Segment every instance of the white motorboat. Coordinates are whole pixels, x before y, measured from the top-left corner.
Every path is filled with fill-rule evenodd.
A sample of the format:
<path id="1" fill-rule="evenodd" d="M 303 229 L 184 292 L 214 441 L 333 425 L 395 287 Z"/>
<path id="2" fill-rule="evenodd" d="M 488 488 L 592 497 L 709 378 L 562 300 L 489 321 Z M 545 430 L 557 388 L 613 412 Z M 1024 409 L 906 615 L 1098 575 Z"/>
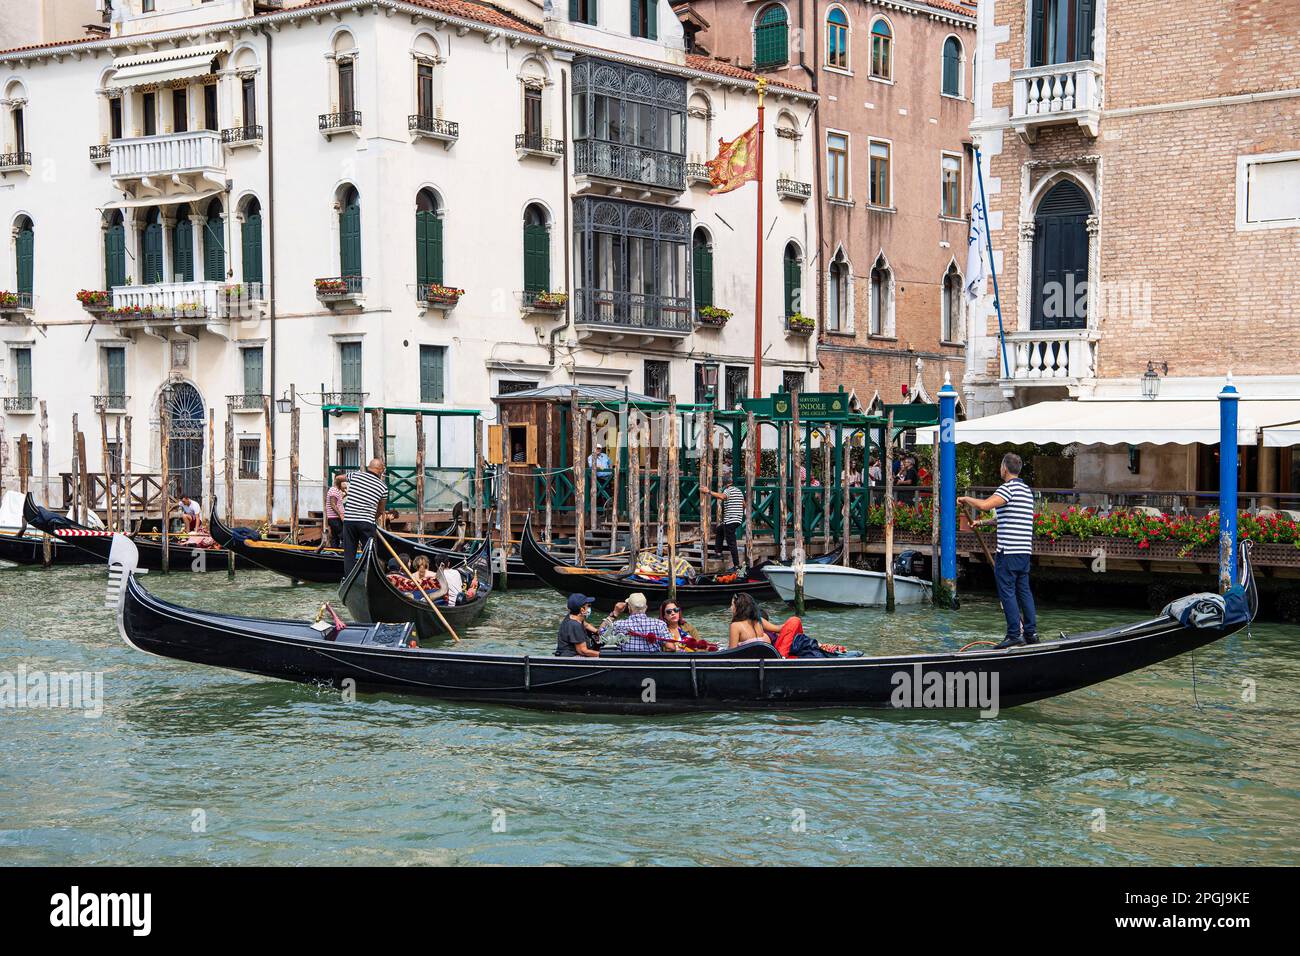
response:
<path id="1" fill-rule="evenodd" d="M 883 606 L 886 602 L 885 572 L 858 569 L 834 565 L 806 564 L 804 570 L 804 601 L 849 606 Z M 895 575 L 895 604 L 919 604 L 931 601 L 931 582 L 917 577 Z M 783 600 L 793 602 L 795 594 L 795 569 L 788 566 L 767 566 L 762 571 Z"/>

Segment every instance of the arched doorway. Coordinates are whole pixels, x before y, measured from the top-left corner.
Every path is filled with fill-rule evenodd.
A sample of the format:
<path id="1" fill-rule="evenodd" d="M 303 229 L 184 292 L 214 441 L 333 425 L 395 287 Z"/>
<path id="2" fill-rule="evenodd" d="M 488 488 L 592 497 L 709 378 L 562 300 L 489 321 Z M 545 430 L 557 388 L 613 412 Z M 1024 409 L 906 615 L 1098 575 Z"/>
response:
<path id="1" fill-rule="evenodd" d="M 1064 180 L 1049 189 L 1041 201 L 1035 214 L 1032 290 L 1031 328 L 1035 330 L 1057 330 L 1080 329 L 1087 327 L 1089 240 L 1087 222 L 1092 213 L 1091 203 L 1085 191 L 1072 181 Z"/>
<path id="2" fill-rule="evenodd" d="M 201 500 L 203 487 L 204 440 L 206 425 L 205 407 L 199 391 L 190 383 L 178 382 L 171 385 L 171 397 L 168 403 L 169 421 L 168 462 L 172 497 L 179 497 L 182 493 Z"/>

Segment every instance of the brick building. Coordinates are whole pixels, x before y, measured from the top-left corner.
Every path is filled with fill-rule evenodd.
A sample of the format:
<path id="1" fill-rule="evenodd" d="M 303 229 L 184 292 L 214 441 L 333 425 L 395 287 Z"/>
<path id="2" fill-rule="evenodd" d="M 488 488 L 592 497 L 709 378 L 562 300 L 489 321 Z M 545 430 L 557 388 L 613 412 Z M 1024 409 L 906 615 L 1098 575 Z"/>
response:
<path id="1" fill-rule="evenodd" d="M 966 305 L 961 294 L 973 169 L 968 143 L 972 104 L 975 6 L 949 0 L 873 0 L 762 2 L 692 0 L 674 5 L 693 48 L 820 94 L 818 107 L 807 124 L 798 125 L 778 116 L 776 142 L 768 145 L 765 156 L 783 203 L 814 203 L 819 237 L 808 258 L 822 320 L 818 344 L 822 388 L 852 388 L 862 404 L 899 401 L 901 395 L 932 400 L 947 369 L 957 382 L 965 365 Z"/>
<path id="2" fill-rule="evenodd" d="M 968 413 L 976 417 L 1049 399 L 1140 397 L 1143 375 L 1159 375 L 1159 397 L 1212 398 L 1230 370 L 1245 398 L 1300 397 L 1300 43 L 1295 4 L 1244 0 L 1152 5 L 1098 0 L 982 0 L 973 139 L 983 155 L 1007 352 L 1004 367 L 990 295 L 968 347 L 964 389 Z M 1243 476 L 1246 489 L 1300 491 L 1300 455 L 1287 448 L 1250 448 Z M 1163 446 L 1151 469 L 1181 487 L 1217 487 L 1210 447 Z M 1081 457 L 1075 479 L 1139 484 L 1154 479 L 1106 464 L 1113 451 Z"/>

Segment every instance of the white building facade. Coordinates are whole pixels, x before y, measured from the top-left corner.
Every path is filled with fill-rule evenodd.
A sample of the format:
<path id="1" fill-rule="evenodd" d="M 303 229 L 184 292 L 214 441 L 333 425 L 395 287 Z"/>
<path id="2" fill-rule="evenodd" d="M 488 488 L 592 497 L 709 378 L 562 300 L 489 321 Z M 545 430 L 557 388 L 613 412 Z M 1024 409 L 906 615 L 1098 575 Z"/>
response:
<path id="1" fill-rule="evenodd" d="M 160 471 L 159 396 L 168 385 L 175 428 L 169 460 L 181 492 L 223 496 L 225 421 L 236 432 L 236 516 L 264 513 L 267 458 L 263 405 L 293 388 L 302 404 L 302 509 L 319 508 L 322 463 L 354 465 L 370 447 L 355 413 L 316 416 L 318 405 L 493 410 L 492 397 L 503 391 L 556 383 L 602 384 L 694 402 L 703 366 L 718 365 L 720 399 L 728 405 L 754 389 L 755 188 L 710 197 L 704 169 L 686 161 L 745 131 L 756 120 L 756 78 L 732 66 L 683 54 L 680 28 L 667 2 L 479 5 L 465 0 L 348 0 L 295 5 L 241 0 L 117 0 L 110 36 L 0 53 L 4 163 L 0 163 L 0 293 L 7 487 L 14 488 L 20 439 L 39 442 L 41 405 L 48 412 L 51 476 L 71 470 L 73 414 L 88 437 L 90 471 L 100 471 L 97 410 L 104 408 L 111 444 L 120 418 L 132 416 L 134 473 Z M 814 337 L 785 321 L 792 310 L 813 317 L 814 204 L 780 197 L 768 175 L 764 200 L 763 391 L 817 385 Z M 812 95 L 769 86 L 766 115 L 769 153 L 777 124 L 809 130 Z M 427 440 L 428 461 L 470 465 L 473 435 L 462 418 Z M 277 515 L 287 512 L 289 416 L 273 415 Z M 209 488 L 206 446 L 208 417 L 216 419 L 216 488 Z M 415 462 L 409 438 L 389 447 L 390 464 Z M 704 305 L 734 312 L 719 328 Z"/>

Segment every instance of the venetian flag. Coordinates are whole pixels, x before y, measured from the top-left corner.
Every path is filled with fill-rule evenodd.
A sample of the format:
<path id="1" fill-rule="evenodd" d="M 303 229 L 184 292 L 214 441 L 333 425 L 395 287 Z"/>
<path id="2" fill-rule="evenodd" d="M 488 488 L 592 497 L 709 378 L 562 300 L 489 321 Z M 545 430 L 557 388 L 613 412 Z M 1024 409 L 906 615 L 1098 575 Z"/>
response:
<path id="1" fill-rule="evenodd" d="M 709 194 L 726 193 L 757 179 L 758 145 L 758 125 L 756 124 L 732 141 L 719 140 L 719 151 L 716 157 L 706 163 L 713 186 Z"/>
<path id="2" fill-rule="evenodd" d="M 985 292 L 986 278 L 983 256 L 987 232 L 987 222 L 982 201 L 976 201 L 972 206 L 968 239 L 968 254 L 965 275 L 966 279 L 964 289 L 968 301 L 974 302 Z"/>

